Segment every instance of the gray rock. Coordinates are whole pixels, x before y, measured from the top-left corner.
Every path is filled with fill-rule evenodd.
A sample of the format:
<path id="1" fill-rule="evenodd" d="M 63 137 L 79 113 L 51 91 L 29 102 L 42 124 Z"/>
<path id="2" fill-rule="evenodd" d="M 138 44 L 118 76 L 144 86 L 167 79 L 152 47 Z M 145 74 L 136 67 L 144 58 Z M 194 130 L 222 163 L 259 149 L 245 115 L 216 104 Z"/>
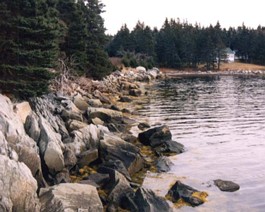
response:
<path id="1" fill-rule="evenodd" d="M 88 150 L 83 152 L 77 157 L 79 158 L 78 160 L 78 164 L 81 168 L 82 167 L 86 165 L 88 165 L 92 162 L 98 159 L 98 149 L 90 149 Z"/>
<path id="2" fill-rule="evenodd" d="M 226 181 L 219 179 L 215 180 L 214 179 L 214 183 L 221 191 L 230 192 L 234 192 L 240 189 L 240 186 L 237 184 L 231 181 Z"/>
<path id="3" fill-rule="evenodd" d="M 40 135 L 40 130 L 38 122 L 38 118 L 36 114 L 35 113 L 31 113 L 31 114 L 27 116 L 24 127 L 25 127 L 25 130 L 28 135 L 37 143 L 39 139 Z"/>
<path id="4" fill-rule="evenodd" d="M 85 111 L 88 107 L 89 105 L 88 104 L 83 97 L 79 94 L 75 96 L 74 97 L 73 102 L 78 109 L 82 111 Z"/>
<path id="5" fill-rule="evenodd" d="M 97 99 L 99 99 L 102 103 L 111 104 L 111 102 L 109 98 L 98 90 L 95 90 L 93 94 Z"/>
<path id="6" fill-rule="evenodd" d="M 157 161 L 156 165 L 158 172 L 166 172 L 170 171 L 171 167 L 173 164 L 168 157 L 162 156 L 163 157 L 159 157 Z"/>
<path id="7" fill-rule="evenodd" d="M 91 181 L 102 187 L 108 183 L 109 179 L 110 179 L 109 174 L 97 173 L 93 174 L 90 174 L 86 179 Z"/>
<path id="8" fill-rule="evenodd" d="M 102 102 L 98 99 L 90 99 L 89 98 L 88 103 L 91 107 L 102 107 Z"/>
<path id="9" fill-rule="evenodd" d="M 22 122 L 24 124 L 28 115 L 30 115 L 32 112 L 32 110 L 29 104 L 29 102 L 20 102 L 22 103 L 18 103 L 14 105 L 15 111 L 15 112 L 18 116 Z"/>
<path id="10" fill-rule="evenodd" d="M 41 116 L 39 123 L 39 124 L 41 131 L 39 143 L 40 152 L 50 172 L 52 173 L 60 171 L 64 168 L 64 159 L 63 152 L 65 148 L 64 144 L 62 143 L 60 134 L 56 133 L 51 127 L 47 121 L 42 117 Z"/>
<path id="11" fill-rule="evenodd" d="M 89 125 L 85 123 L 77 120 L 69 120 L 67 123 L 67 127 L 70 132 L 75 131 L 73 130 L 78 130 L 86 127 L 87 126 Z"/>
<path id="12" fill-rule="evenodd" d="M 3 155 L 0 155 L 0 183 L 1 187 L 0 192 L 1 199 L 0 200 L 0 211 L 24 211 L 35 212 L 40 210 L 39 201 L 37 195 L 37 181 L 33 177 L 28 167 L 23 163 L 12 160 L 7 156 Z"/>
<path id="13" fill-rule="evenodd" d="M 170 208 L 169 204 L 166 201 L 166 200 L 161 197 L 157 196 L 152 190 L 143 188 L 140 188 L 136 191 L 134 200 L 138 208 L 138 211 L 145 212 L 151 212 L 172 211 Z"/>
<path id="14" fill-rule="evenodd" d="M 13 106 L 11 102 L 6 96 L 0 95 L 0 106 L 1 110 L 0 117 L 0 129 L 2 133 L 2 139 L 6 141 L 5 143 L 6 149 L 2 148 L 1 151 L 9 153 L 6 155 L 13 156 L 9 158 L 20 160 L 20 162 L 24 162 L 28 167 L 31 171 L 33 176 L 35 176 L 39 184 L 43 184 L 43 180 L 41 167 L 41 163 L 39 155 L 39 150 L 37 145 L 35 141 L 26 134 L 22 120 L 18 116 L 13 110 Z"/>
<path id="15" fill-rule="evenodd" d="M 70 183 L 71 179 L 70 180 L 70 175 L 69 170 L 65 168 L 66 169 L 64 169 L 61 171 L 57 173 L 56 174 L 54 178 L 54 180 L 55 184 L 66 183 Z"/>
<path id="16" fill-rule="evenodd" d="M 100 156 L 103 161 L 116 160 L 121 160 L 124 165 L 127 169 L 130 175 L 131 175 L 137 172 L 142 169 L 144 165 L 144 161 L 141 155 L 140 154 L 140 150 L 136 146 L 129 143 L 116 136 L 108 134 L 105 134 L 102 140 L 100 140 Z"/>
<path id="17" fill-rule="evenodd" d="M 87 111 L 87 113 L 90 119 L 98 118 L 105 122 L 107 122 L 111 120 L 112 118 L 121 117 L 122 117 L 122 112 L 114 110 L 103 108 L 88 108 Z"/>
<path id="18" fill-rule="evenodd" d="M 61 118 L 62 117 L 64 121 L 68 121 L 70 119 L 80 121 L 81 121 L 82 123 L 83 119 L 81 112 L 78 112 L 69 110 L 63 109 L 61 114 Z"/>
<path id="19" fill-rule="evenodd" d="M 77 158 L 73 150 L 68 147 L 67 146 L 64 152 L 64 159 L 65 167 L 66 167 L 70 169 L 74 166 L 75 166 L 77 162 Z"/>
<path id="20" fill-rule="evenodd" d="M 73 183 L 75 184 L 69 183 L 64 183 L 49 188 L 41 189 L 40 192 L 41 211 L 49 211 L 66 212 L 64 211 L 71 212 L 81 211 L 98 212 L 103 211 L 103 206 L 98 195 L 98 193 L 95 187 L 90 185 L 81 184 Z"/>

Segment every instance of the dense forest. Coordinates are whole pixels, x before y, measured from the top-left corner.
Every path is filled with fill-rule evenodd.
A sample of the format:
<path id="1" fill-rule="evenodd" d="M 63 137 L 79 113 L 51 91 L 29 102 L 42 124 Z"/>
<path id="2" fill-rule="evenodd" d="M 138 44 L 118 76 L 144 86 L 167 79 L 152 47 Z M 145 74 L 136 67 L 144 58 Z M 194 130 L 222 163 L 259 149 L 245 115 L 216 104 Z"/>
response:
<path id="1" fill-rule="evenodd" d="M 188 67 L 197 68 L 199 64 L 204 64 L 206 69 L 215 69 L 220 65 L 217 61 L 221 61 L 224 56 L 224 49 L 228 47 L 235 51 L 238 58 L 244 62 L 260 64 L 265 65 L 265 28 L 260 26 L 256 29 L 247 28 L 244 24 L 236 28 L 222 29 L 218 21 L 215 26 L 201 27 L 198 23 L 194 26 L 186 22 L 180 22 L 180 20 L 166 19 L 161 29 L 152 29 L 139 21 L 131 32 L 126 25 L 122 26 L 115 36 L 111 37 L 107 49 L 110 56 L 122 57 L 124 63 L 133 66 L 137 65 L 150 66 L 157 65 L 161 67 L 182 68 Z"/>
<path id="2" fill-rule="evenodd" d="M 105 35 L 104 21 L 101 15 L 104 11 L 104 6 L 100 0 L 2 0 L 0 4 L 0 92 L 9 93 L 25 98 L 42 94 L 48 91 L 49 82 L 58 74 L 62 60 L 72 71 L 72 75 L 84 75 L 98 79 L 102 78 L 115 69 L 110 62 L 109 57 L 121 57 L 124 65 L 134 67 L 141 65 L 149 68 L 153 66 L 177 68 L 191 67 L 196 69 L 201 63 L 208 69 L 218 68 L 218 61 L 222 60 L 224 48 L 229 47 L 236 52 L 237 56 L 245 62 L 265 64 L 265 27 L 259 27 L 254 30 L 243 25 L 237 28 L 222 29 L 219 21 L 215 26 L 201 27 L 198 23 L 194 26 L 188 23 L 172 19 L 166 19 L 161 29 L 152 29 L 139 21 L 131 32 L 124 24 L 115 36 Z"/>
<path id="3" fill-rule="evenodd" d="M 104 21 L 101 15 L 104 6 L 99 0 L 88 0 L 90 1 L 79 0 L 1 0 L 0 6 L 0 91 L 7 93 L 11 93 L 24 98 L 42 94 L 47 91 L 50 79 L 54 78 L 58 71 L 59 61 L 63 61 L 74 70 L 75 74 L 80 74 L 97 78 L 101 78 L 112 71 L 112 67 L 105 49 L 107 38 L 105 34 Z"/>

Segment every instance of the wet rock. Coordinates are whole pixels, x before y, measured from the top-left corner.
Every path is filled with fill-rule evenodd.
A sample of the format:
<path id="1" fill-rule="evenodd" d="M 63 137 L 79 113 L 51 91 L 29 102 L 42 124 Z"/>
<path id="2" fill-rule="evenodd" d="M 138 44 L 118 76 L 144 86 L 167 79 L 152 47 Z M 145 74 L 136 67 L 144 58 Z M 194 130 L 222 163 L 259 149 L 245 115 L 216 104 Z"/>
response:
<path id="1" fill-rule="evenodd" d="M 153 128 L 139 134 L 138 139 L 139 137 L 140 142 L 144 144 L 144 145 L 148 145 L 153 147 L 158 146 L 164 143 L 164 142 L 172 139 L 172 135 L 168 127 L 169 126 L 164 125 L 162 126 Z"/>
<path id="2" fill-rule="evenodd" d="M 109 173 L 109 169 L 112 169 L 117 171 L 122 174 L 129 180 L 131 180 L 131 178 L 128 172 L 128 171 L 122 162 L 123 161 L 117 160 L 110 160 L 105 162 L 98 168 L 98 172 L 103 173 Z"/>
<path id="3" fill-rule="evenodd" d="M 134 199 L 139 211 L 144 212 L 151 212 L 149 211 L 155 212 L 168 211 L 172 211 L 170 208 L 169 204 L 166 201 L 166 200 L 161 197 L 157 196 L 152 190 L 143 188 L 139 188 L 136 192 L 135 194 L 135 198 Z"/>
<path id="4" fill-rule="evenodd" d="M 140 142 L 146 145 L 153 147 L 159 156 L 162 153 L 176 153 L 178 154 L 183 152 L 185 147 L 181 144 L 177 142 L 170 140 L 172 139 L 172 135 L 168 127 L 169 126 L 164 125 L 163 126 L 152 128 L 139 134 L 138 137 Z"/>
<path id="5" fill-rule="evenodd" d="M 171 167 L 173 164 L 168 157 L 162 156 L 163 157 L 159 157 L 157 161 L 156 165 L 158 172 L 166 172 L 170 171 Z"/>
<path id="6" fill-rule="evenodd" d="M 119 207 L 122 203 L 122 199 L 127 195 L 133 195 L 134 193 L 133 189 L 131 188 L 129 183 L 125 177 L 123 175 L 116 171 L 112 169 L 111 168 L 109 173 L 110 179 L 107 185 L 107 190 L 109 190 L 108 200 L 110 204 L 110 205 L 114 205 L 117 210 L 118 205 Z"/>
<path id="7" fill-rule="evenodd" d="M 125 108 L 121 110 L 123 111 L 121 112 L 125 113 L 129 113 L 130 115 L 131 111 L 129 109 Z"/>
<path id="8" fill-rule="evenodd" d="M 97 173 L 96 173 L 94 174 L 89 175 L 86 179 L 91 181 L 102 187 L 107 184 L 110 179 L 109 174 Z"/>
<path id="9" fill-rule="evenodd" d="M 23 163 L 12 160 L 6 155 L 0 155 L 0 183 L 1 187 L 0 192 L 1 199 L 0 200 L 0 211 L 25 211 L 34 212 L 40 210 L 39 201 L 37 195 L 37 182 L 33 177 L 28 167 Z"/>
<path id="10" fill-rule="evenodd" d="M 78 157 L 78 164 L 81 168 L 82 167 L 86 165 L 88 165 L 92 162 L 98 159 L 98 149 L 89 149 L 89 150 L 82 152 Z"/>
<path id="11" fill-rule="evenodd" d="M 160 155 L 164 153 L 166 154 L 167 153 L 172 153 L 179 154 L 184 152 L 184 146 L 181 144 L 175 141 L 169 140 L 167 141 L 166 141 L 162 144 L 158 146 L 154 147 L 155 153 L 156 151 L 157 155 Z"/>
<path id="12" fill-rule="evenodd" d="M 228 192 L 232 192 L 236 191 L 240 189 L 240 186 L 237 184 L 231 181 L 226 181 L 219 179 L 215 180 L 214 179 L 214 184 L 222 191 Z"/>
<path id="13" fill-rule="evenodd" d="M 108 134 L 105 134 L 102 140 L 100 140 L 100 155 L 102 160 L 105 161 L 114 160 L 118 160 L 122 161 L 124 165 L 127 169 L 130 175 L 131 175 L 137 172 L 141 169 L 142 169 L 144 165 L 144 161 L 141 155 L 140 154 L 140 149 L 135 146 L 127 142 L 116 136 Z"/>
<path id="14" fill-rule="evenodd" d="M 121 109 L 115 105 L 111 105 L 110 109 L 113 110 L 120 111 Z"/>
<path id="15" fill-rule="evenodd" d="M 142 92 L 140 89 L 130 89 L 129 91 L 129 95 L 137 97 L 141 96 Z"/>
<path id="16" fill-rule="evenodd" d="M 176 203 L 179 199 L 183 199 L 184 201 L 188 203 L 192 206 L 197 206 L 202 204 L 205 202 L 205 198 L 208 196 L 207 193 L 203 192 L 199 192 L 199 191 L 189 186 L 184 184 L 179 181 L 177 181 L 170 189 L 167 194 L 167 198 L 171 200 L 172 202 Z"/>
<path id="17" fill-rule="evenodd" d="M 126 96 L 121 96 L 123 97 L 120 97 L 119 101 L 122 102 L 132 102 L 132 99 Z"/>
<path id="18" fill-rule="evenodd" d="M 144 122 L 140 123 L 139 122 L 138 127 L 141 131 L 142 130 L 149 128 L 150 128 L 150 125 L 148 123 Z"/>
<path id="19" fill-rule="evenodd" d="M 40 192 L 41 211 L 55 211 L 59 212 L 70 211 L 85 211 L 96 212 L 103 211 L 103 206 L 101 202 L 97 192 L 96 187 L 89 185 L 80 184 L 74 183 L 75 184 L 69 183 L 64 183 L 49 188 L 41 189 Z"/>

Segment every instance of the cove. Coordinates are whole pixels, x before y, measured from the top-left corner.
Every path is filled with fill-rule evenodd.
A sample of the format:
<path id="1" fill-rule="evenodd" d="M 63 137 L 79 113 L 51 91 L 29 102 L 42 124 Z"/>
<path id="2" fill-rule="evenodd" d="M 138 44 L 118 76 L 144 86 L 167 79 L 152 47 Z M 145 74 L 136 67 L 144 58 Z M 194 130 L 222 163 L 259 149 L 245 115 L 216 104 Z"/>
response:
<path id="1" fill-rule="evenodd" d="M 180 211 L 263 211 L 265 206 L 265 165 L 264 161 L 265 155 L 265 79 L 261 77 L 245 76 L 194 76 L 173 78 L 160 81 L 151 86 L 148 94 L 143 101 L 143 107 L 138 110 L 143 120 L 155 125 L 162 123 L 168 125 L 173 135 L 173 139 L 185 146 L 186 152 L 170 158 L 174 165 L 168 173 L 154 174 L 148 173 L 143 185 L 156 191 L 159 195 L 164 196 L 171 184 L 177 179 L 209 194 L 208 202 L 196 208 L 182 207 Z M 240 185 L 240 190 L 233 193 L 222 192 L 214 185 L 213 180 L 218 179 L 232 180 Z"/>

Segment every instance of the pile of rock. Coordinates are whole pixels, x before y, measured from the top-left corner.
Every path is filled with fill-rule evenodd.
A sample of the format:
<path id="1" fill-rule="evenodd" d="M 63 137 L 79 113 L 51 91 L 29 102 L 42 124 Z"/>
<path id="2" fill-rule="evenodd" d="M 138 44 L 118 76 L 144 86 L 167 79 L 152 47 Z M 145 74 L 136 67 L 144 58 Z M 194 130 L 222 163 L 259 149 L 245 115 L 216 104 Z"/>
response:
<path id="1" fill-rule="evenodd" d="M 169 207 L 166 201 L 132 181 L 132 176 L 147 166 L 138 146 L 134 144 L 136 138 L 130 134 L 129 129 L 138 122 L 129 118 L 125 114 L 131 111 L 119 109 L 116 101 L 132 99 L 144 94 L 138 81 L 148 81 L 161 77 L 159 70 L 155 69 L 146 71 L 141 68 L 124 73 L 117 71 L 101 81 L 93 81 L 85 87 L 75 85 L 71 96 L 61 92 L 52 93 L 33 99 L 29 102 L 14 104 L 6 96 L 0 95 L 0 178 L 1 190 L 0 211 L 45 211 L 50 210 L 63 211 L 67 210 L 72 211 L 102 211 L 105 206 L 110 212 L 121 208 L 138 211 L 149 211 L 154 209 L 158 211 L 167 211 Z M 180 153 L 184 146 L 176 146 L 171 140 L 171 135 L 160 135 L 159 131 L 164 130 L 164 125 L 162 129 L 154 129 L 155 135 L 147 131 L 151 138 L 150 145 L 159 154 L 169 152 Z M 160 137 L 163 140 L 157 145 L 157 141 Z M 150 126 L 146 125 L 142 129 Z"/>

